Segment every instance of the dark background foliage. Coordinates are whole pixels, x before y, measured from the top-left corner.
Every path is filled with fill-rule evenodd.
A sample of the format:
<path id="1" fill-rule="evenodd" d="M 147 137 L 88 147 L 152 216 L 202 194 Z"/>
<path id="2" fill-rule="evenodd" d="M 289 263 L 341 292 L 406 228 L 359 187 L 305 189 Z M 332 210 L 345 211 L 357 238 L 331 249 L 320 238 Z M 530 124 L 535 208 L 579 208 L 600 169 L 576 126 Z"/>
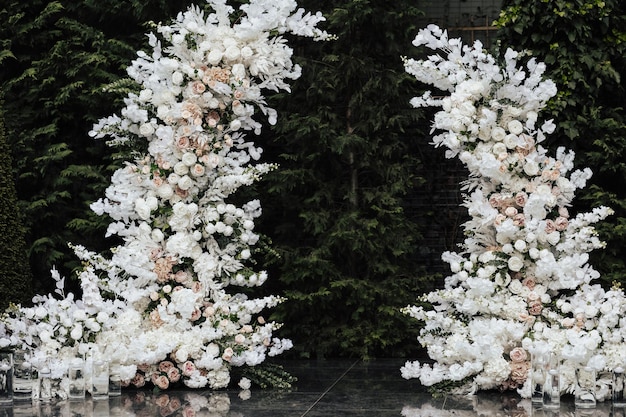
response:
<path id="1" fill-rule="evenodd" d="M 279 163 L 280 169 L 267 176 L 268 194 L 264 201 L 263 231 L 271 237 L 280 258 L 272 275 L 278 276 L 277 289 L 283 290 L 288 300 L 276 310 L 281 321 L 294 323 L 285 327 L 285 334 L 294 340 L 295 351 L 304 356 L 322 357 L 339 355 L 361 357 L 385 355 L 404 355 L 415 351 L 416 328 L 411 327 L 399 309 L 415 301 L 415 295 L 430 284 L 419 258 L 420 228 L 407 205 L 407 198 L 425 182 L 420 150 L 429 147 L 421 112 L 411 109 L 408 102 L 418 87 L 404 71 L 401 59 L 415 35 L 415 21 L 420 12 L 413 1 L 301 1 L 306 8 L 320 9 L 327 18 L 325 28 L 339 38 L 330 42 L 295 41 L 297 55 L 304 69 L 302 77 L 293 84 L 292 93 L 274 100 L 280 115 L 278 126 L 267 137 L 265 147 L 268 159 Z"/>
<path id="2" fill-rule="evenodd" d="M 5 310 L 11 302 L 17 304 L 29 301 L 32 290 L 32 276 L 26 254 L 26 242 L 24 237 L 25 231 L 23 227 L 22 214 L 18 211 L 16 191 L 13 174 L 13 163 L 9 147 L 6 140 L 4 121 L 3 103 L 0 90 L 0 235 L 5 243 L 0 253 L 0 310 Z"/>

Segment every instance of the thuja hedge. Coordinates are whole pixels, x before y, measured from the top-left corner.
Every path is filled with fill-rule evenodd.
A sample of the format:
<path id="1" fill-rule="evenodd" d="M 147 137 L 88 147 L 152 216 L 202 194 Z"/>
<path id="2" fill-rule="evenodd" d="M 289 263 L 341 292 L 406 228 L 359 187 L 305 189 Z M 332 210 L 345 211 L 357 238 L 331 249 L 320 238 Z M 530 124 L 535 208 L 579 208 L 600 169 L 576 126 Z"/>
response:
<path id="1" fill-rule="evenodd" d="M 26 253 L 26 243 L 24 237 L 24 229 L 22 221 L 22 216 L 18 209 L 16 192 L 12 167 L 11 151 L 7 143 L 4 125 L 4 119 L 3 104 L 0 90 L 0 234 L 2 241 L 0 253 L 0 310 L 4 310 L 11 303 L 29 303 L 32 283 L 32 277 Z"/>

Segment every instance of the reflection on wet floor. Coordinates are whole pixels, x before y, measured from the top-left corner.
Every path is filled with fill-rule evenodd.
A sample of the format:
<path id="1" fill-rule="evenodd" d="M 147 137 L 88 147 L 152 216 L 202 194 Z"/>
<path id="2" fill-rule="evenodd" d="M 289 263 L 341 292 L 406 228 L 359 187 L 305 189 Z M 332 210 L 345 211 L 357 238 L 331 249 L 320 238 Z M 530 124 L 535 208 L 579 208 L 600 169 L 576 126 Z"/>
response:
<path id="1" fill-rule="evenodd" d="M 315 417 L 326 416 L 349 417 L 354 416 L 371 417 L 485 417 L 489 416 L 526 417 L 586 417 L 626 417 L 625 409 L 612 409 L 611 403 L 599 403 L 595 409 L 587 410 L 575 409 L 572 399 L 564 397 L 560 409 L 555 411 L 533 407 L 529 400 L 523 400 L 514 393 L 485 392 L 475 396 L 431 396 L 414 380 L 403 380 L 399 370 L 405 360 L 399 359 L 378 359 L 369 361 L 350 360 L 298 361 L 282 361 L 284 368 L 299 379 L 290 390 L 261 390 L 243 391 L 239 390 L 209 391 L 200 390 L 156 392 L 148 391 L 123 391 L 121 397 L 113 397 L 106 400 L 58 401 L 47 404 L 26 404 L 16 403 L 11 407 L 0 408 L 0 417 L 66 416 L 79 417 L 107 417 L 111 416 L 130 417 L 178 416 L 183 417 Z"/>

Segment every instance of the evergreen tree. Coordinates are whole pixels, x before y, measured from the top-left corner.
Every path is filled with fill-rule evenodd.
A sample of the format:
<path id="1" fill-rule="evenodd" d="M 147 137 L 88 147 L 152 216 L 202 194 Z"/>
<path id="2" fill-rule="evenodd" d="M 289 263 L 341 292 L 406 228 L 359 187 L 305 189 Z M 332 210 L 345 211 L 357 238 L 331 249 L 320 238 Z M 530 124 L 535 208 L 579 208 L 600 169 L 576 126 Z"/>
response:
<path id="1" fill-rule="evenodd" d="M 97 119 L 119 107 L 123 94 L 113 95 L 103 90 L 103 86 L 118 82 L 125 74 L 125 68 L 145 40 L 145 22 L 165 20 L 177 12 L 180 4 L 165 0 L 140 1 L 132 0 L 115 1 L 67 0 L 51 1 L 6 1 L 0 9 L 0 17 L 5 24 L 0 28 L 0 57 L 3 69 L 0 75 L 0 85 L 5 90 L 7 141 L 14 154 L 19 206 L 24 215 L 31 266 L 38 285 L 46 287 L 53 283 L 48 279 L 50 267 L 56 266 L 65 274 L 78 266 L 78 261 L 67 246 L 67 242 L 82 243 L 94 248 L 105 248 L 102 238 L 108 221 L 92 214 L 88 204 L 101 196 L 117 163 L 108 158 L 104 144 L 88 137 L 87 133 Z M 122 93 L 126 93 L 123 82 L 114 86 Z"/>
<path id="2" fill-rule="evenodd" d="M 0 310 L 4 310 L 10 303 L 24 303 L 30 301 L 32 294 L 32 276 L 27 260 L 22 217 L 17 206 L 17 199 L 12 168 L 12 160 L 11 153 L 6 141 L 4 125 L 3 103 L 0 99 L 0 233 L 3 237 L 4 243 L 0 252 L 0 297 Z"/>
<path id="3" fill-rule="evenodd" d="M 546 76 L 555 81 L 559 92 L 546 109 L 546 115 L 560 121 L 551 143 L 564 144 L 576 152 L 577 165 L 590 167 L 594 173 L 589 187 L 581 191 L 574 203 L 576 207 L 586 209 L 600 205 L 607 205 L 615 210 L 615 214 L 596 228 L 607 243 L 606 250 L 592 254 L 606 284 L 616 280 L 624 282 L 626 237 L 626 113 L 626 88 L 622 81 L 626 73 L 626 3 L 620 0 L 544 1 L 531 3 L 521 0 L 509 0 L 505 2 L 498 22 L 500 42 L 504 45 L 514 45 L 517 50 L 527 50 L 547 65 Z"/>
<path id="4" fill-rule="evenodd" d="M 264 199 L 264 232 L 272 238 L 272 247 L 278 248 L 277 272 L 288 300 L 279 307 L 279 320 L 287 322 L 284 333 L 294 340 L 295 350 L 302 356 L 346 356 L 365 357 L 408 354 L 407 341 L 415 339 L 399 310 L 410 301 L 408 295 L 423 288 L 418 255 L 420 238 L 418 228 L 405 207 L 410 195 L 420 183 L 420 147 L 428 147 L 425 135 L 418 127 L 420 118 L 409 106 L 409 91 L 416 88 L 402 68 L 401 53 L 410 45 L 414 34 L 413 23 L 419 11 L 410 1 L 338 1 L 308 2 L 321 10 L 327 18 L 325 29 L 338 37 L 330 42 L 295 48 L 304 68 L 303 77 L 293 85 L 292 94 L 279 104 L 278 136 L 265 145 L 268 159 L 279 163 L 280 169 L 268 175 L 269 198 Z"/>

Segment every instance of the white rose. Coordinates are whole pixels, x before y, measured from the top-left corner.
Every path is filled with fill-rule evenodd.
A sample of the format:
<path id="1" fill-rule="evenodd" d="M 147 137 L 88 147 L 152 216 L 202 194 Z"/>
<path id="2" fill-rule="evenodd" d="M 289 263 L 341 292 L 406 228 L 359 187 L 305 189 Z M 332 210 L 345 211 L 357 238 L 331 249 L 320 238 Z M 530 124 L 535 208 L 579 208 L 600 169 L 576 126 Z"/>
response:
<path id="1" fill-rule="evenodd" d="M 234 131 L 236 131 L 240 129 L 241 127 L 241 121 L 238 119 L 234 119 L 230 124 L 230 129 Z"/>
<path id="2" fill-rule="evenodd" d="M 509 287 L 510 292 L 517 295 L 521 293 L 523 289 L 523 285 L 522 284 L 519 280 L 515 279 L 510 282 Z"/>
<path id="3" fill-rule="evenodd" d="M 148 101 L 152 98 L 153 92 L 151 89 L 144 89 L 140 92 L 139 96 L 139 100 L 143 102 L 147 102 Z"/>
<path id="4" fill-rule="evenodd" d="M 560 239 L 560 234 L 558 231 L 554 231 L 554 232 L 548 234 L 547 236 L 547 240 L 549 244 L 554 246 L 555 245 L 559 243 Z"/>
<path id="5" fill-rule="evenodd" d="M 514 149 L 519 145 L 520 141 L 519 142 L 519 137 L 513 134 L 507 134 L 503 140 L 504 145 L 509 149 Z"/>
<path id="6" fill-rule="evenodd" d="M 597 307 L 589 305 L 585 307 L 585 309 L 584 313 L 586 318 L 592 318 L 596 316 L 598 312 L 598 311 Z"/>
<path id="7" fill-rule="evenodd" d="M 511 256 L 508 261 L 508 266 L 510 270 L 516 272 L 520 271 L 523 267 L 524 263 L 522 259 L 520 257 L 516 256 Z"/>
<path id="8" fill-rule="evenodd" d="M 521 122 L 517 120 L 513 120 L 509 122 L 507 126 L 510 133 L 517 135 L 521 134 L 523 131 L 523 126 Z"/>
<path id="9" fill-rule="evenodd" d="M 242 377 L 238 385 L 241 389 L 245 390 L 249 390 L 251 386 L 251 382 L 248 378 Z"/>
<path id="10" fill-rule="evenodd" d="M 539 170 L 539 166 L 535 161 L 527 159 L 524 165 L 524 172 L 529 176 L 535 176 L 538 174 Z"/>
<path id="11" fill-rule="evenodd" d="M 160 198 L 168 200 L 174 193 L 172 186 L 168 183 L 164 183 L 156 189 L 157 194 Z"/>
<path id="12" fill-rule="evenodd" d="M 181 161 L 174 165 L 174 171 L 177 175 L 182 176 L 186 175 L 189 171 L 189 166 L 183 162 Z"/>
<path id="13" fill-rule="evenodd" d="M 194 182 L 188 175 L 183 175 L 178 182 L 178 187 L 183 190 L 188 190 L 193 186 Z"/>
<path id="14" fill-rule="evenodd" d="M 526 242 L 520 239 L 518 239 L 514 244 L 515 249 L 520 252 L 524 252 L 527 247 L 527 246 Z"/>
<path id="15" fill-rule="evenodd" d="M 167 181 L 172 185 L 176 185 L 180 179 L 180 175 L 179 175 L 175 173 L 170 173 L 168 176 Z"/>
<path id="16" fill-rule="evenodd" d="M 139 218 L 143 220 L 147 220 L 150 219 L 151 211 L 149 206 L 145 200 L 141 198 L 139 198 L 135 200 L 135 211 L 139 217 Z"/>
<path id="17" fill-rule="evenodd" d="M 211 50 L 207 56 L 207 60 L 209 64 L 214 65 L 215 65 L 219 64 L 222 59 L 223 54 L 222 51 L 214 49 L 215 50 Z"/>
<path id="18" fill-rule="evenodd" d="M 83 329 L 81 325 L 77 324 L 78 325 L 75 325 L 70 334 L 70 337 L 75 340 L 79 340 L 82 336 L 83 332 Z"/>
<path id="19" fill-rule="evenodd" d="M 241 54 L 242 58 L 247 59 L 253 56 L 254 52 L 249 46 L 246 46 L 241 49 Z"/>
<path id="20" fill-rule="evenodd" d="M 224 57 L 228 60 L 232 61 L 237 60 L 240 56 L 241 53 L 239 48 L 233 45 L 234 46 L 229 46 L 224 52 Z"/>
<path id="21" fill-rule="evenodd" d="M 158 199 L 154 196 L 150 196 L 146 198 L 146 203 L 150 209 L 152 211 L 157 209 L 158 207 Z"/>
<path id="22" fill-rule="evenodd" d="M 183 75 L 181 72 L 177 71 L 172 74 L 172 83 L 176 85 L 180 85 L 183 81 Z"/>
<path id="23" fill-rule="evenodd" d="M 238 64 L 233 65 L 231 69 L 231 72 L 234 78 L 238 80 L 242 80 L 246 78 L 246 72 L 245 68 L 243 64 L 238 63 Z"/>
<path id="24" fill-rule="evenodd" d="M 528 253 L 531 258 L 534 259 L 538 259 L 540 255 L 540 253 L 538 249 L 533 247 L 534 248 L 529 249 Z"/>
<path id="25" fill-rule="evenodd" d="M 501 155 L 499 154 L 504 154 L 508 152 L 507 149 L 507 148 L 504 143 L 501 142 L 497 142 L 492 148 L 492 153 L 497 156 Z"/>
<path id="26" fill-rule="evenodd" d="M 181 159 L 182 163 L 189 167 L 190 166 L 194 165 L 197 161 L 197 157 L 194 153 L 190 152 L 186 152 Z M 186 172 L 182 174 L 179 173 L 179 175 L 184 175 Z"/>
<path id="27" fill-rule="evenodd" d="M 502 141 L 506 136 L 506 131 L 502 128 L 498 126 L 491 130 L 491 138 L 495 141 Z"/>
<path id="28" fill-rule="evenodd" d="M 140 126 L 139 131 L 140 135 L 147 137 L 148 137 L 153 134 L 155 130 L 151 123 L 145 123 Z"/>

